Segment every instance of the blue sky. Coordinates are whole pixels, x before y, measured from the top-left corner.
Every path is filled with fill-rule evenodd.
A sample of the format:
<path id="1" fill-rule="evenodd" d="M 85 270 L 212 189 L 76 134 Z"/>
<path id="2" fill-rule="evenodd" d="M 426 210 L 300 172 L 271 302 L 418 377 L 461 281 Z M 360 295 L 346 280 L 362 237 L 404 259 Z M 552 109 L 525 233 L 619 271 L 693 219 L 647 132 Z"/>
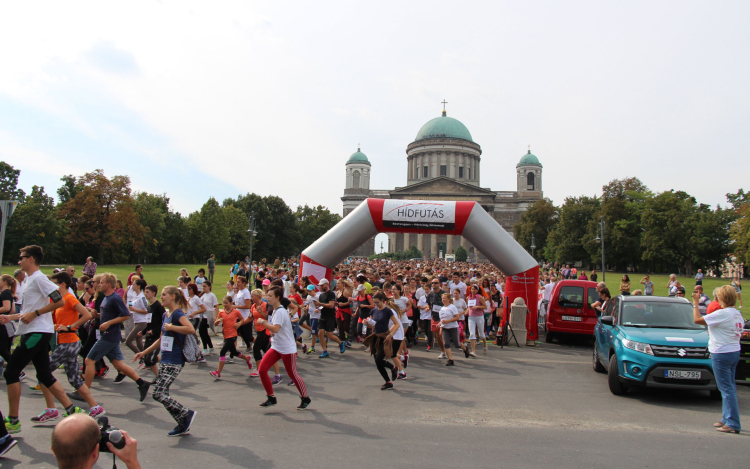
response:
<path id="1" fill-rule="evenodd" d="M 497 190 L 515 190 L 515 165 L 529 144 L 544 166 L 544 194 L 559 204 L 569 195 L 596 195 L 609 180 L 637 175 L 654 191 L 683 189 L 709 204 L 725 203 L 725 193 L 748 188 L 750 133 L 750 34 L 750 3 L 743 1 L 706 2 L 676 1 L 614 3 L 574 1 L 462 2 L 133 2 L 122 4 L 99 2 L 5 2 L 0 9 L 0 158 L 22 170 L 20 186 L 44 185 L 53 195 L 63 174 L 78 175 L 101 167 L 107 175 L 129 174 L 134 189 L 167 194 L 179 212 L 196 211 L 211 195 L 219 200 L 247 192 L 282 196 L 292 208 L 302 204 L 325 205 L 340 214 L 345 162 L 360 142 L 373 165 L 371 188 L 388 189 L 406 184 L 406 147 L 424 123 L 438 115 L 445 98 L 449 115 L 464 122 L 483 149 L 481 186 Z"/>

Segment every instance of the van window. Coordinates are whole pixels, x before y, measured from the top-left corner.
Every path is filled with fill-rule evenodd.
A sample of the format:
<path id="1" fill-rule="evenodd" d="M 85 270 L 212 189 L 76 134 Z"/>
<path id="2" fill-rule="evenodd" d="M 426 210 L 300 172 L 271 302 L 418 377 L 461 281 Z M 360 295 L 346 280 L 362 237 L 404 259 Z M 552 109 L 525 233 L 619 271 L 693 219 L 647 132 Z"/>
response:
<path id="1" fill-rule="evenodd" d="M 583 287 L 571 286 L 563 286 L 560 290 L 558 298 L 558 305 L 563 308 L 584 308 L 583 296 L 584 292 Z"/>
<path id="2" fill-rule="evenodd" d="M 588 307 L 589 309 L 593 309 L 591 305 L 599 300 L 599 295 L 595 287 L 589 287 L 587 293 L 587 301 Z"/>

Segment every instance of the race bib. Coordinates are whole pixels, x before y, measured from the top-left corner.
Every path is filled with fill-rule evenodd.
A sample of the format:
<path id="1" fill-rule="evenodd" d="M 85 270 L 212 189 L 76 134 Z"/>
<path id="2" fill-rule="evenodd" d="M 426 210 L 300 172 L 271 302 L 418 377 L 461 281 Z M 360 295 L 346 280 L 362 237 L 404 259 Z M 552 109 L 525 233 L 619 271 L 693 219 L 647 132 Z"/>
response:
<path id="1" fill-rule="evenodd" d="M 442 307 L 443 306 L 437 305 L 435 305 L 432 307 L 432 311 L 438 313 L 441 311 Z"/>
<path id="2" fill-rule="evenodd" d="M 160 347 L 162 352 L 171 352 L 173 347 L 174 337 L 162 335 Z"/>
<path id="3" fill-rule="evenodd" d="M 468 300 L 468 307 L 475 307 L 476 305 L 476 299 L 471 299 L 473 300 Z"/>
<path id="4" fill-rule="evenodd" d="M 95 334 L 97 340 L 99 340 L 101 337 L 101 331 L 98 329 L 96 329 Z"/>

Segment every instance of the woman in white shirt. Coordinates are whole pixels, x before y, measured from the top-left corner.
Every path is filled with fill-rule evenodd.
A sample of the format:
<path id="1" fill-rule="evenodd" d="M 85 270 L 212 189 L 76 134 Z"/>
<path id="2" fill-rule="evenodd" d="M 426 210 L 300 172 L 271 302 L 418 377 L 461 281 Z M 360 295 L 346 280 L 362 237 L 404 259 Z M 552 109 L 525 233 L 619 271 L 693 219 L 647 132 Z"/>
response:
<path id="1" fill-rule="evenodd" d="M 407 315 L 407 311 L 411 306 L 411 300 L 407 297 L 402 295 L 403 287 L 397 283 L 391 286 L 392 301 L 398 310 L 397 312 L 401 326 L 400 330 L 396 332 L 393 339 L 401 342 L 399 349 L 393 359 L 399 370 L 398 379 L 406 379 L 405 368 L 408 363 L 408 351 L 406 346 L 405 335 L 406 329 L 412 324 Z"/>
<path id="2" fill-rule="evenodd" d="M 459 341 L 459 328 L 458 324 L 459 318 L 459 312 L 453 304 L 449 292 L 442 295 L 443 306 L 439 312 L 440 322 L 440 327 L 446 352 L 448 359 L 446 366 L 454 366 L 454 362 L 452 358 L 451 341 L 455 347 L 463 350 L 466 358 L 469 358 L 469 351 L 467 347 Z"/>
<path id="3" fill-rule="evenodd" d="M 737 300 L 735 289 L 728 285 L 719 288 L 715 298 L 722 308 L 709 314 L 702 316 L 699 309 L 700 301 L 700 293 L 694 292 L 692 296 L 694 308 L 693 307 L 694 323 L 708 325 L 709 339 L 708 349 L 711 354 L 712 366 L 717 386 L 722 396 L 722 419 L 714 425 L 719 432 L 728 433 L 740 433 L 741 428 L 735 377 L 740 354 L 740 340 L 744 324 L 744 319 L 742 315 L 735 307 Z"/>
<path id="4" fill-rule="evenodd" d="M 465 334 L 465 313 L 467 308 L 467 304 L 465 300 L 461 298 L 461 293 L 459 289 L 454 289 L 453 294 L 453 299 L 452 304 L 457 310 L 459 314 L 459 319 L 458 323 L 459 329 L 459 341 L 464 345 L 466 341 Z"/>
<path id="5" fill-rule="evenodd" d="M 202 318 L 199 327 L 199 333 L 204 346 L 204 354 L 213 352 L 213 345 L 208 333 L 209 326 L 214 331 L 214 321 L 218 316 L 218 300 L 212 292 L 212 283 L 205 279 L 202 285 L 203 294 L 200 299 L 205 308 L 205 317 Z"/>
<path id="6" fill-rule="evenodd" d="M 206 308 L 198 295 L 198 289 L 196 284 L 191 283 L 187 285 L 188 295 L 187 301 L 188 303 L 188 308 L 187 315 L 195 330 L 196 339 L 198 339 L 198 332 L 200 324 L 205 320 L 205 314 Z M 202 356 L 196 361 L 199 363 L 204 363 L 206 359 Z M 207 343 L 204 341 L 203 346 L 205 352 Z M 210 338 L 207 339 L 210 343 Z"/>
<path id="7" fill-rule="evenodd" d="M 148 312 L 148 303 L 143 292 L 146 287 L 146 281 L 139 278 L 133 281 L 131 288 L 135 295 L 132 301 L 128 301 L 128 309 L 131 314 L 133 322 L 133 327 L 127 336 L 125 343 L 134 353 L 138 353 L 144 350 L 142 335 L 149 323 L 151 318 Z"/>

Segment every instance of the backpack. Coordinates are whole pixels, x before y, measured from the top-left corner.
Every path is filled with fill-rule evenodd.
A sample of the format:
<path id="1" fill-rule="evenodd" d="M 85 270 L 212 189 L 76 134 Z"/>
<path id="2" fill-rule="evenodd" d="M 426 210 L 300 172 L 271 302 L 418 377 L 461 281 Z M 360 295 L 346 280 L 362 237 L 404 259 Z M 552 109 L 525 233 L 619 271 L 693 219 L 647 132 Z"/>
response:
<path id="1" fill-rule="evenodd" d="M 173 336 L 180 346 L 182 350 L 183 355 L 186 361 L 192 363 L 197 361 L 202 355 L 200 347 L 194 334 L 185 335 L 185 342 L 180 341 L 179 337 L 177 335 L 173 335 Z M 170 317 L 170 323 L 174 325 L 174 324 Z M 166 312 L 165 315 L 166 319 Z"/>

